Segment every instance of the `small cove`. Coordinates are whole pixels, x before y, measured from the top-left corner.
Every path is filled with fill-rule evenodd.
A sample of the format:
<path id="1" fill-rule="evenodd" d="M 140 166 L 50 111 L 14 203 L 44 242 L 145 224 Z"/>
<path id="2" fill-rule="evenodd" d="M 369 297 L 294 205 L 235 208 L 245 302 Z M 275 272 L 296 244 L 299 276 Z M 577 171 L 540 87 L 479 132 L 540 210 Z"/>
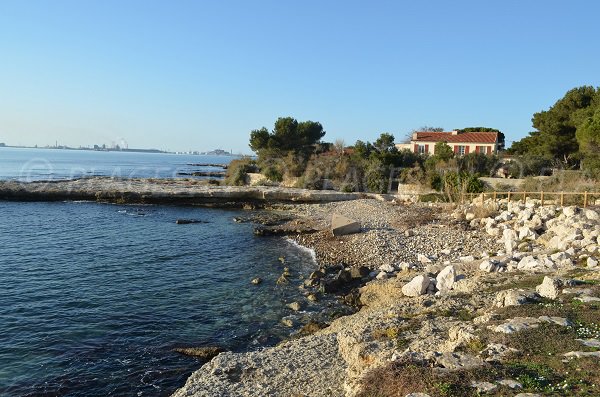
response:
<path id="1" fill-rule="evenodd" d="M 129 395 L 168 395 L 183 384 L 191 372 L 200 367 L 202 361 L 173 352 L 173 348 L 185 346 L 218 345 L 234 351 L 241 351 L 272 345 L 289 335 L 291 330 L 280 323 L 282 317 L 296 315 L 300 324 L 309 314 L 334 305 L 333 298 L 307 305 L 304 313 L 294 314 L 285 305 L 301 298 L 301 276 L 307 276 L 316 266 L 311 253 L 282 238 L 253 236 L 251 224 L 237 224 L 232 219 L 242 211 L 172 206 L 127 206 L 91 203 L 0 203 L 0 285 L 0 394 L 20 396 L 58 395 L 83 396 Z M 275 283 L 284 268 L 278 257 L 283 257 L 293 276 L 289 285 L 279 286 Z M 203 220 L 208 223 L 175 225 L 178 218 Z M 252 285 L 249 280 L 257 276 L 265 280 L 259 286 Z"/>

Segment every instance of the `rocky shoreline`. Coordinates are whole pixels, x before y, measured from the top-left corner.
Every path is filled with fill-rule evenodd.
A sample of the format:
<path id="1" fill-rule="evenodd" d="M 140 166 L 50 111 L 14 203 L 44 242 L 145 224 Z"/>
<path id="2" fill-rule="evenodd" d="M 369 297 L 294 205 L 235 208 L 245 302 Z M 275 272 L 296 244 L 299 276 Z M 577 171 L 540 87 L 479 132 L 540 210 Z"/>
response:
<path id="1" fill-rule="evenodd" d="M 167 204 L 249 208 L 259 208 L 278 203 L 314 203 L 352 200 L 365 196 L 361 193 L 344 193 L 326 190 L 315 191 L 303 189 L 261 186 L 213 186 L 196 180 L 184 179 L 132 179 L 97 177 L 69 180 L 28 182 L 8 181 L 0 181 L 0 200 L 21 201 L 59 201 L 72 200 L 108 202 L 126 204 Z"/>
<path id="2" fill-rule="evenodd" d="M 406 396 L 515 396 L 560 395 L 546 392 L 560 385 L 552 383 L 568 377 L 552 366 L 552 379 L 528 381 L 533 370 L 543 365 L 581 365 L 600 356 L 600 325 L 592 321 L 600 295 L 599 239 L 600 231 L 600 212 L 572 207 L 541 206 L 534 199 L 522 204 L 488 200 L 482 205 L 467 205 L 456 208 L 360 199 L 346 202 L 273 206 L 290 217 L 277 226 L 298 243 L 314 249 L 326 281 L 328 271 L 343 283 L 361 275 L 359 302 L 362 307 L 357 313 L 334 320 L 329 326 L 310 335 L 284 342 L 276 346 L 246 353 L 222 353 L 194 373 L 173 396 Z M 358 220 L 363 227 L 360 233 L 333 238 L 328 226 L 333 212 Z M 540 342 L 560 344 L 561 348 L 547 347 L 563 361 L 539 364 L 548 354 L 538 356 L 527 351 Z M 530 343 L 531 333 L 568 329 L 572 335 L 588 335 L 588 339 L 566 338 L 561 334 L 556 341 L 538 336 Z M 581 376 L 576 385 L 559 386 L 576 396 L 579 389 L 596 390 L 592 375 Z M 313 231 L 295 233 L 294 224 L 302 224 Z M 421 371 L 419 376 L 402 375 L 407 371 Z M 393 393 L 386 393 L 386 384 L 393 388 Z M 309 277 L 306 288 L 313 288 Z"/>

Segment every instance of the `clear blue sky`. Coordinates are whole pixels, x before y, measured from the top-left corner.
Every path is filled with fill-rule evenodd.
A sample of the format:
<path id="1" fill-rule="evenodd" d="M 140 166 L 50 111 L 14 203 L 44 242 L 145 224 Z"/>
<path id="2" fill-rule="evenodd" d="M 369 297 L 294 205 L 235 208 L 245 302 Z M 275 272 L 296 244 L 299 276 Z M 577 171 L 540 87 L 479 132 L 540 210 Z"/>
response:
<path id="1" fill-rule="evenodd" d="M 228 1 L 0 0 L 0 143 L 33 145 L 64 144 L 75 146 L 125 141 L 132 147 L 184 150 L 231 149 L 248 153 L 248 131 L 263 126 L 271 127 L 277 117 L 288 116 L 319 121 L 325 126 L 327 140 L 343 139 L 348 145 L 359 139 L 372 141 L 382 132 L 394 133 L 398 141 L 411 130 L 427 124 L 448 129 L 483 125 L 501 129 L 510 141 L 521 138 L 531 130 L 531 115 L 550 106 L 570 88 L 582 85 L 600 86 L 599 1 L 510 0 L 496 1 L 334 1 L 320 0 Z"/>

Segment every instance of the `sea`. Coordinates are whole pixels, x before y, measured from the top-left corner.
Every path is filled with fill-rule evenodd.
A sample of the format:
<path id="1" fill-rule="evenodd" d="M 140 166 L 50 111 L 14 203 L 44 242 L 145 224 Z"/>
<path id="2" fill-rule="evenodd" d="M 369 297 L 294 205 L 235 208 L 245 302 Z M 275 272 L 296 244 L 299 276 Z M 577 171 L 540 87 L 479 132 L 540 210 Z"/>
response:
<path id="1" fill-rule="evenodd" d="M 90 202 L 0 202 L 0 396 L 168 396 L 184 384 L 188 376 L 203 364 L 202 360 L 178 353 L 173 349 L 181 347 L 217 346 L 234 351 L 247 351 L 276 344 L 296 330 L 282 324 L 281 319 L 291 316 L 298 325 L 314 314 L 337 310 L 332 299 L 310 304 L 301 312 L 295 314 L 286 305 L 302 297 L 301 280 L 316 268 L 314 253 L 283 238 L 254 236 L 252 223 L 236 223 L 233 218 L 248 215 L 246 211 L 183 206 L 121 205 Z M 25 180 L 66 179 L 92 175 L 130 177 L 176 178 L 178 170 L 191 168 L 190 164 L 227 163 L 231 157 L 185 156 L 160 154 L 0 148 L 0 179 Z M 276 281 L 285 266 L 293 273 L 290 285 L 277 285 Z M 184 225 L 174 223 L 179 217 L 203 222 Z M 258 286 L 250 282 L 260 276 L 264 281 Z"/>

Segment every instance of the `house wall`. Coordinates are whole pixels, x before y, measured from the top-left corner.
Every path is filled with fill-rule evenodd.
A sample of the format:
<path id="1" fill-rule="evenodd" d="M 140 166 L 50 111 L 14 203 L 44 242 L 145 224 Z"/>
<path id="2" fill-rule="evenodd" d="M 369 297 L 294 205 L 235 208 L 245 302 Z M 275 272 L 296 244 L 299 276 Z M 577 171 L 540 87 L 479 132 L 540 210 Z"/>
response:
<path id="1" fill-rule="evenodd" d="M 486 147 L 486 155 L 488 150 L 487 147 L 491 148 L 491 154 L 497 154 L 497 144 L 488 144 L 466 143 L 447 143 L 454 151 L 455 146 L 463 146 L 468 147 L 468 153 L 475 153 L 477 146 L 481 146 Z M 427 154 L 435 154 L 434 152 L 435 144 L 438 142 L 432 142 L 422 141 L 416 142 L 412 141 L 408 144 L 395 144 L 399 151 L 400 150 L 407 149 L 414 152 L 415 145 L 427 145 Z M 467 151 L 464 152 L 467 153 Z"/>

